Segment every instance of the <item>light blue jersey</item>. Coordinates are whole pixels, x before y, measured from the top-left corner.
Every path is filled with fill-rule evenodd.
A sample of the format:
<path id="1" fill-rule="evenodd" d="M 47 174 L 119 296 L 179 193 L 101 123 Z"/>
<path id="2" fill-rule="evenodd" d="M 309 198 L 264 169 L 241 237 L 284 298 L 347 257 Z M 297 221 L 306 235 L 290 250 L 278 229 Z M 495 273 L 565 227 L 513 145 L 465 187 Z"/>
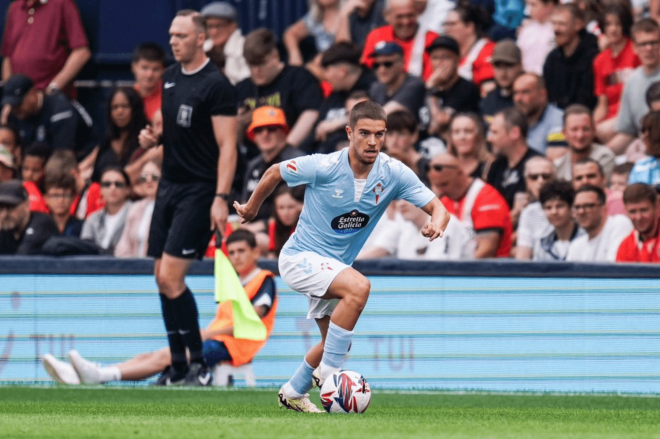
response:
<path id="1" fill-rule="evenodd" d="M 306 184 L 304 206 L 294 233 L 285 245 L 282 251 L 285 255 L 292 255 L 304 251 L 314 252 L 322 256 L 331 257 L 348 265 L 352 264 L 378 221 L 393 200 L 404 199 L 418 207 L 426 206 L 435 196 L 419 179 L 412 170 L 399 161 L 391 158 L 385 154 L 379 154 L 369 175 L 360 199 L 355 202 L 355 177 L 348 160 L 348 147 L 344 150 L 326 155 L 318 154 L 296 158 L 280 163 L 280 170 L 282 177 L 290 187 Z"/>

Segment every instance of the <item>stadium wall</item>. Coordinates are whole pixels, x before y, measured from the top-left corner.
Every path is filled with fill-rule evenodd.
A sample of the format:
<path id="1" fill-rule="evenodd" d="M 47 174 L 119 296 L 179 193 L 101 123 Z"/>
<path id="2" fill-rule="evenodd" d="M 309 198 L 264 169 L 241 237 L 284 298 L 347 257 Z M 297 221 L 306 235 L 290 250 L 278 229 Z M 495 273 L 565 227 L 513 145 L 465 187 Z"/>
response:
<path id="1" fill-rule="evenodd" d="M 374 290 L 359 324 L 347 368 L 359 371 L 376 387 L 399 389 L 477 389 L 493 391 L 616 392 L 660 393 L 660 271 L 651 266 L 631 266 L 517 263 L 512 261 L 431 263 L 384 261 L 356 263 L 356 268 L 369 276 Z M 166 344 L 150 260 L 88 259 L 71 258 L 49 259 L 0 258 L 0 384 L 49 382 L 38 358 L 49 352 L 62 359 L 71 348 L 92 360 L 104 363 L 119 362 L 141 352 L 157 349 Z M 280 301 L 273 337 L 253 362 L 259 386 L 281 385 L 296 368 L 307 349 L 319 339 L 315 323 L 305 319 L 307 301 L 277 278 Z M 207 324 L 214 315 L 212 264 L 207 261 L 195 264 L 188 283 L 197 296 L 202 326 Z M 264 260 L 264 267 L 276 271 L 276 263 Z"/>

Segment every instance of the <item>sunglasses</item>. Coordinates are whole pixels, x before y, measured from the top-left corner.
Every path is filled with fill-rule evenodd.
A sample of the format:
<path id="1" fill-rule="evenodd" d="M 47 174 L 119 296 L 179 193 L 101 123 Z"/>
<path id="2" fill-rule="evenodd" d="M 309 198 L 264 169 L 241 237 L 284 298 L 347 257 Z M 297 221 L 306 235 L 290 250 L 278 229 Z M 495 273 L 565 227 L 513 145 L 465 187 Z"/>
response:
<path id="1" fill-rule="evenodd" d="M 254 134 L 260 134 L 265 131 L 270 134 L 277 132 L 281 128 L 277 126 L 267 126 L 263 127 L 258 127 L 253 130 Z"/>
<path id="2" fill-rule="evenodd" d="M 106 182 L 101 182 L 100 185 L 103 188 L 109 188 L 114 185 L 117 189 L 122 189 L 126 187 L 127 186 L 125 182 L 115 181 L 104 181 Z"/>
<path id="3" fill-rule="evenodd" d="M 437 164 L 433 164 L 430 168 L 437 172 L 441 172 L 445 169 L 457 169 L 457 166 L 453 165 Z"/>
<path id="4" fill-rule="evenodd" d="M 373 64 L 373 69 L 376 70 L 380 68 L 382 66 L 386 68 L 391 68 L 394 64 L 394 62 L 392 61 L 386 61 L 381 63 L 375 62 Z"/>
<path id="5" fill-rule="evenodd" d="M 154 174 L 146 174 L 140 176 L 138 181 L 140 182 L 138 183 L 144 183 L 148 181 L 158 182 L 161 179 L 160 175 Z"/>
<path id="6" fill-rule="evenodd" d="M 552 178 L 552 174 L 542 173 L 538 174 L 529 174 L 525 177 L 533 181 L 535 181 L 539 179 L 542 179 L 546 181 L 550 180 Z"/>

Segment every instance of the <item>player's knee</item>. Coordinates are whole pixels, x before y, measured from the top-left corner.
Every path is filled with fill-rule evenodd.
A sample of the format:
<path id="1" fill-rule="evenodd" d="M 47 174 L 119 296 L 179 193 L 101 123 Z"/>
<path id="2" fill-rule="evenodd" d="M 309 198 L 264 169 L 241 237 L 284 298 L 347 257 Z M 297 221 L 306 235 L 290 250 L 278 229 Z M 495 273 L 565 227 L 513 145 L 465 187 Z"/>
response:
<path id="1" fill-rule="evenodd" d="M 183 284 L 182 280 L 175 277 L 166 273 L 161 270 L 156 276 L 156 280 L 160 293 L 165 295 L 170 299 L 174 299 L 178 297 L 185 289 L 185 285 Z"/>
<path id="2" fill-rule="evenodd" d="M 346 296 L 346 298 L 350 306 L 358 311 L 362 311 L 366 305 L 369 296 L 371 285 L 368 279 L 364 278 L 355 282 L 350 295 Z"/>

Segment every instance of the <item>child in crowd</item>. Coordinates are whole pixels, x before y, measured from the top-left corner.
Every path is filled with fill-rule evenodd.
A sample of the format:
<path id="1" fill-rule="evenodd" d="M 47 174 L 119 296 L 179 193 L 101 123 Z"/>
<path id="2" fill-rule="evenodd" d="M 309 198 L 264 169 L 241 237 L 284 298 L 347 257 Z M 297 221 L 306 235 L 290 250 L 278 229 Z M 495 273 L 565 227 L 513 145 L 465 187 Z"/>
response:
<path id="1" fill-rule="evenodd" d="M 627 162 L 622 164 L 621 164 L 614 167 L 610 179 L 608 188 L 611 192 L 619 194 L 622 196 L 624 192 L 628 185 L 629 175 L 634 165 L 635 164 Z"/>
<path id="2" fill-rule="evenodd" d="M 21 169 L 21 175 L 25 189 L 28 191 L 30 202 L 30 211 L 37 212 L 47 213 L 49 212 L 43 196 L 43 187 L 46 163 L 51 153 L 50 147 L 45 144 L 36 142 L 25 149 Z"/>
<path id="3" fill-rule="evenodd" d="M 45 187 L 44 197 L 52 218 L 57 226 L 61 236 L 67 236 L 80 237 L 83 225 L 83 221 L 71 215 L 71 208 L 76 197 L 76 180 L 71 174 L 54 173 L 56 174 L 47 174 L 44 185 Z"/>

